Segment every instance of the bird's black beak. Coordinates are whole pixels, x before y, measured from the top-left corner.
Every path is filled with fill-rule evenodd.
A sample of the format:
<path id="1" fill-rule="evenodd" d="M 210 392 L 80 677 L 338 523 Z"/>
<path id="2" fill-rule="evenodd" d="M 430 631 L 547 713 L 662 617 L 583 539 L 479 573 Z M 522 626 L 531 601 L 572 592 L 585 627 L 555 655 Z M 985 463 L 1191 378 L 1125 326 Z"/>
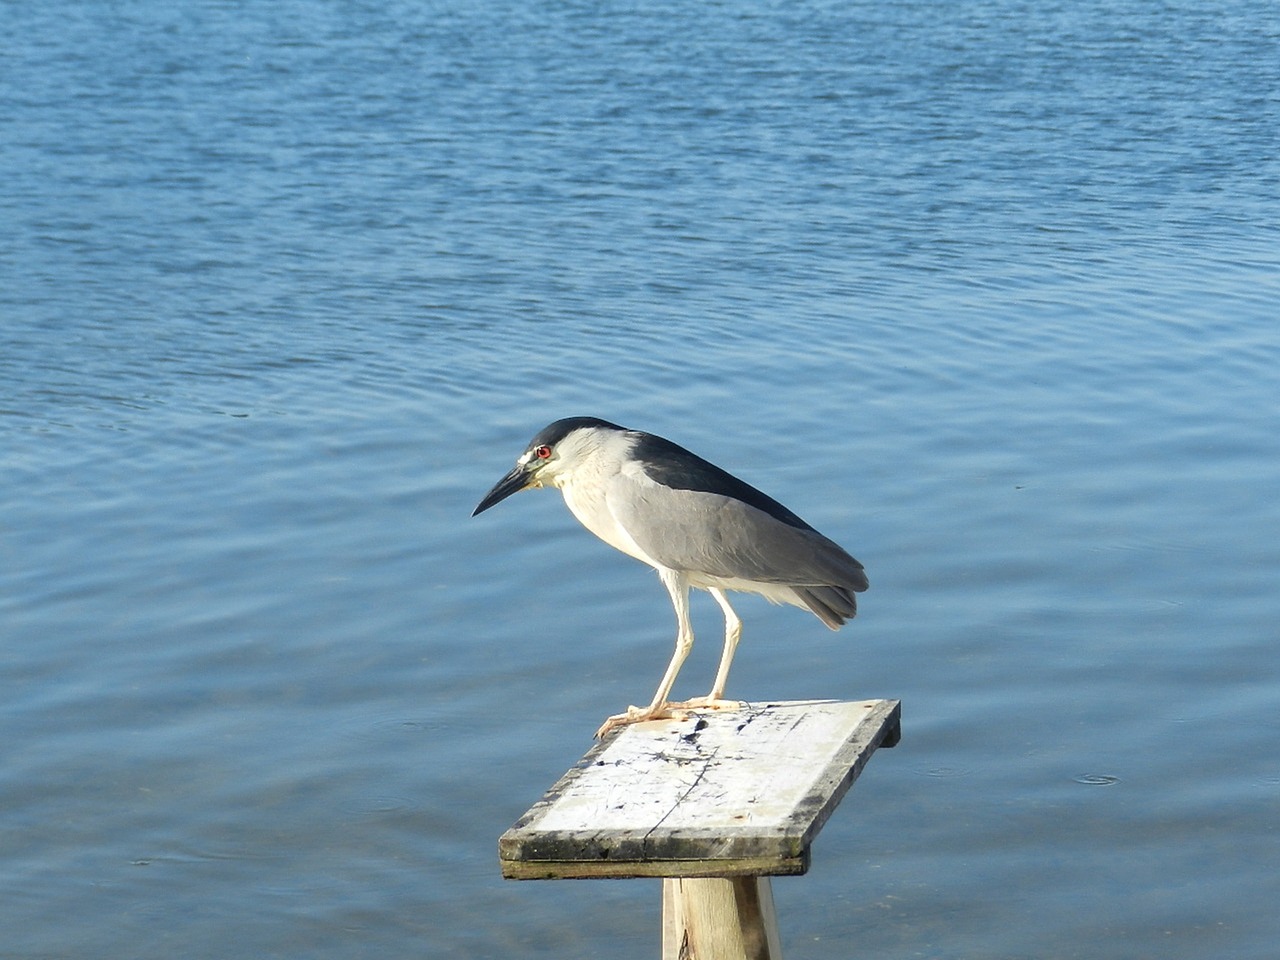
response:
<path id="1" fill-rule="evenodd" d="M 500 480 L 482 499 L 473 511 L 473 517 L 493 506 L 513 494 L 526 488 L 530 485 L 531 475 L 524 465 L 518 464 Z"/>

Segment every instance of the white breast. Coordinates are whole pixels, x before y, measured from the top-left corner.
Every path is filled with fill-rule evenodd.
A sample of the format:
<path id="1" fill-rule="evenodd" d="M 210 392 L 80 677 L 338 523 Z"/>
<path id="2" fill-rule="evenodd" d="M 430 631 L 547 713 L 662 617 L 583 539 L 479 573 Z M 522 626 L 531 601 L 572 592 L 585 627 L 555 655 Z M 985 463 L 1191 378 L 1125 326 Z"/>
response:
<path id="1" fill-rule="evenodd" d="M 608 490 L 614 485 L 634 482 L 619 472 L 618 464 L 626 459 L 617 456 L 601 457 L 587 456 L 578 464 L 571 475 L 558 477 L 555 483 L 561 490 L 568 508 L 583 526 L 612 547 L 651 566 L 661 567 L 640 548 L 609 509 L 607 501 Z"/>
<path id="2" fill-rule="evenodd" d="M 568 482 L 561 487 L 566 504 L 575 517 L 591 532 L 614 548 L 652 566 L 659 566 L 653 559 L 646 555 L 613 516 L 609 510 L 601 486 Z"/>

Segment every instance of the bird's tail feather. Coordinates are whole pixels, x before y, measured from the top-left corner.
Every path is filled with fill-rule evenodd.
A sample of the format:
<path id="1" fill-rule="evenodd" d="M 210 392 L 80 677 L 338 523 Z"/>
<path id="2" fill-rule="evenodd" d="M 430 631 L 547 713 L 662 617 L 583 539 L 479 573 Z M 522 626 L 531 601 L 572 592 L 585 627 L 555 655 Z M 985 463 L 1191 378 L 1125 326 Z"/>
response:
<path id="1" fill-rule="evenodd" d="M 795 594 L 799 601 L 832 629 L 837 629 L 856 615 L 857 607 L 856 598 L 853 592 L 847 588 L 831 586 L 793 587 Z"/>

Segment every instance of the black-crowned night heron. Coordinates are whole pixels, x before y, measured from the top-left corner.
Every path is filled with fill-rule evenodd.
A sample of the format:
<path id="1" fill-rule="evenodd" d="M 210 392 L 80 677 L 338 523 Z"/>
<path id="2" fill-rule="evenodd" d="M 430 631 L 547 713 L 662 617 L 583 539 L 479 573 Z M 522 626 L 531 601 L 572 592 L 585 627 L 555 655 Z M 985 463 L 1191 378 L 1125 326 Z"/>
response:
<path id="1" fill-rule="evenodd" d="M 537 434 L 511 470 L 479 501 L 473 517 L 522 489 L 547 486 L 559 487 L 571 512 L 589 530 L 611 546 L 654 567 L 672 599 L 678 623 L 675 651 L 650 705 L 607 718 L 597 737 L 618 725 L 682 715 L 687 711 L 737 706 L 723 698 L 728 674 L 743 624 L 728 602 L 725 590 L 758 593 L 769 600 L 808 609 L 834 630 L 856 615 L 856 594 L 869 586 L 862 564 L 781 504 L 731 474 L 666 439 L 593 418 L 577 417 L 555 421 Z M 667 698 L 694 641 L 689 612 L 689 588 L 708 589 L 724 612 L 726 627 L 723 653 L 712 688 L 708 696 L 673 704 Z"/>

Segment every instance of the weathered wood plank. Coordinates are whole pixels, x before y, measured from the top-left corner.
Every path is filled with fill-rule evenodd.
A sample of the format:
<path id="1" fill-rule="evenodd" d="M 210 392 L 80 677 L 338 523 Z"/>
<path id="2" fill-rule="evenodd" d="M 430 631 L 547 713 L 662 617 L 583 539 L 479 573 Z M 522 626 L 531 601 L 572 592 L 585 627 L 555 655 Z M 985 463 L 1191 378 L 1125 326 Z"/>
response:
<path id="1" fill-rule="evenodd" d="M 803 855 L 793 859 L 770 857 L 728 859 L 713 861 L 703 860 L 595 861 L 585 860 L 571 861 L 505 860 L 501 862 L 503 876 L 508 879 L 525 880 L 552 879 L 682 878 L 720 878 L 802 875 L 809 869 L 810 857 L 807 849 Z"/>
<path id="2" fill-rule="evenodd" d="M 810 843 L 878 746 L 896 743 L 899 726 L 899 701 L 876 700 L 855 702 L 813 701 L 743 705 L 741 710 L 710 712 L 681 721 L 655 721 L 626 727 L 596 746 L 499 840 L 504 875 L 514 878 L 667 876 L 706 877 L 795 874 L 807 871 Z"/>

